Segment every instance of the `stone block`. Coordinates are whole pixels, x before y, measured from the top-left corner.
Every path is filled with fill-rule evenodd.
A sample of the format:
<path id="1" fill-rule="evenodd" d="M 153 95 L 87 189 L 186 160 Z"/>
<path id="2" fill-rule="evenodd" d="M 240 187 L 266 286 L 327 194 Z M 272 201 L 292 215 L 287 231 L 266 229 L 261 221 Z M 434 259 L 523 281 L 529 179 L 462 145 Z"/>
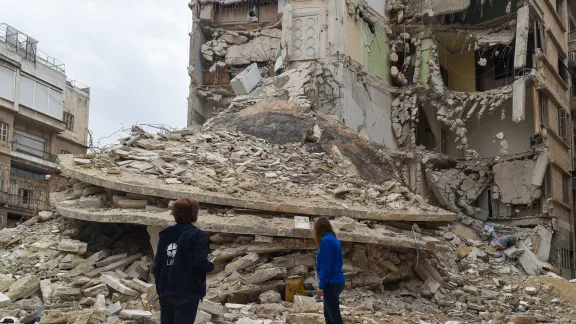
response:
<path id="1" fill-rule="evenodd" d="M 64 239 L 58 244 L 57 249 L 57 250 L 67 252 L 75 253 L 81 255 L 85 254 L 87 250 L 87 243 L 76 240 L 68 239 Z"/>
<path id="2" fill-rule="evenodd" d="M 85 188 L 82 193 L 82 196 L 90 196 L 104 192 L 105 192 L 105 188 L 96 186 L 91 186 Z"/>
<path id="3" fill-rule="evenodd" d="M 95 263 L 96 267 L 103 267 L 111 264 L 124 259 L 128 257 L 127 253 L 121 253 L 123 254 L 119 254 L 108 257 L 105 259 Z"/>
<path id="4" fill-rule="evenodd" d="M 139 292 L 144 293 L 151 293 L 155 291 L 155 285 L 153 284 L 147 283 L 136 278 L 135 278 L 131 280 L 122 280 L 121 282 L 127 286 Z"/>
<path id="5" fill-rule="evenodd" d="M 202 310 L 206 312 L 214 315 L 219 316 L 223 315 L 228 312 L 228 309 L 223 305 L 219 303 L 217 303 L 204 299 L 199 305 L 198 309 Z"/>
<path id="6" fill-rule="evenodd" d="M 29 297 L 33 295 L 40 287 L 40 280 L 36 278 L 31 275 L 26 275 L 18 280 L 11 286 L 9 290 L 5 295 L 10 298 L 11 301 L 14 302 L 20 299 Z"/>
<path id="7" fill-rule="evenodd" d="M 48 304 L 51 298 L 53 290 L 52 289 L 51 280 L 49 279 L 45 279 L 40 281 L 40 286 L 42 297 L 44 304 Z"/>
<path id="8" fill-rule="evenodd" d="M 475 240 L 477 237 L 477 233 L 471 228 L 463 224 L 459 223 L 456 226 L 455 233 L 458 237 L 462 237 L 468 239 Z"/>
<path id="9" fill-rule="evenodd" d="M 2 308 L 7 306 L 11 304 L 11 302 L 10 298 L 5 295 L 1 293 L 0 294 L 0 308 Z"/>
<path id="10" fill-rule="evenodd" d="M 286 322 L 286 324 L 324 324 L 325 322 L 323 315 L 318 314 L 306 313 L 299 313 L 295 314 L 287 314 L 285 318 Z"/>
<path id="11" fill-rule="evenodd" d="M 145 318 L 148 318 L 152 316 L 152 313 L 148 311 L 124 309 L 120 311 L 119 315 L 121 319 L 128 320 L 141 320 Z"/>
<path id="12" fill-rule="evenodd" d="M 204 324 L 209 322 L 212 317 L 212 315 L 208 313 L 201 310 L 200 309 L 197 313 L 196 320 L 195 318 L 194 324 Z"/>
<path id="13" fill-rule="evenodd" d="M 108 308 L 108 311 L 110 315 L 115 315 L 119 313 L 122 309 L 121 303 L 120 302 L 117 302 L 110 304 Z"/>
<path id="14" fill-rule="evenodd" d="M 134 296 L 138 296 L 140 293 L 132 289 L 121 283 L 119 279 L 113 277 L 105 274 L 101 274 L 100 280 L 111 288 L 125 295 Z"/>
<path id="15" fill-rule="evenodd" d="M 54 213 L 50 211 L 42 211 L 40 212 L 39 212 L 38 216 L 40 220 L 40 221 L 44 222 L 52 219 L 53 217 L 54 219 Z"/>
<path id="16" fill-rule="evenodd" d="M 81 208 L 105 208 L 108 202 L 107 194 L 98 194 L 96 195 L 85 197 L 81 197 L 78 201 L 78 206 Z"/>
<path id="17" fill-rule="evenodd" d="M 270 279 L 281 278 L 285 276 L 287 272 L 285 268 L 270 268 L 264 269 L 257 270 L 251 275 L 245 277 L 244 282 L 251 284 L 258 284 L 270 280 Z"/>
<path id="18" fill-rule="evenodd" d="M 103 283 L 82 290 L 82 293 L 87 297 L 95 297 L 100 294 L 106 295 L 106 297 L 109 293 L 107 285 Z"/>
<path id="19" fill-rule="evenodd" d="M 281 294 L 273 290 L 270 290 L 260 294 L 259 299 L 262 305 L 263 304 L 272 304 L 280 302 L 281 298 Z"/>
<path id="20" fill-rule="evenodd" d="M 0 274 L 0 292 L 2 292 L 7 291 L 14 282 L 16 282 L 16 280 L 11 273 L 7 275 L 5 274 Z"/>
<path id="21" fill-rule="evenodd" d="M 245 256 L 241 258 L 226 265 L 225 270 L 226 274 L 230 274 L 236 271 L 244 269 L 254 264 L 259 261 L 260 258 L 258 254 L 254 253 L 250 253 Z"/>
<path id="22" fill-rule="evenodd" d="M 120 268 L 132 263 L 141 258 L 143 256 L 140 254 L 136 254 L 108 265 L 107 266 L 95 269 L 86 275 L 89 277 L 94 277 L 102 273 L 102 272 L 113 271 Z"/>
<path id="23" fill-rule="evenodd" d="M 149 201 L 145 200 L 135 200 L 125 199 L 121 199 L 118 201 L 118 205 L 120 208 L 127 209 L 145 209 Z"/>
<path id="24" fill-rule="evenodd" d="M 512 246 L 504 250 L 504 254 L 509 258 L 512 259 L 516 259 L 525 251 L 517 249 L 515 246 Z"/>
<path id="25" fill-rule="evenodd" d="M 57 297 L 73 297 L 80 296 L 81 292 L 80 288 L 62 287 L 57 287 L 54 291 L 54 296 Z"/>

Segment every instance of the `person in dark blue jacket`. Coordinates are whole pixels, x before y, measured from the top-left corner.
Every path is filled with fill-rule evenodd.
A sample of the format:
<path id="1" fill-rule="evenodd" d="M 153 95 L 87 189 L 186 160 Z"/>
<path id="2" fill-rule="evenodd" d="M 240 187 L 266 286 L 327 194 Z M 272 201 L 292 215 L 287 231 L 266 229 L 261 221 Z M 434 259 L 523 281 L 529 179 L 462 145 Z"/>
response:
<path id="1" fill-rule="evenodd" d="M 206 274 L 213 270 L 214 266 L 208 259 L 208 243 L 204 232 L 193 225 L 198 220 L 199 203 L 191 198 L 181 198 L 173 204 L 172 213 L 176 223 L 160 232 L 155 263 L 155 277 L 156 289 L 160 300 L 161 310 L 161 324 L 193 324 L 195 320 L 199 303 L 206 296 Z"/>
<path id="2" fill-rule="evenodd" d="M 319 279 L 318 296 L 323 296 L 324 314 L 325 320 L 327 324 L 344 324 L 339 307 L 339 297 L 345 286 L 345 278 L 342 270 L 343 262 L 342 246 L 340 242 L 337 238 L 329 220 L 325 217 L 321 217 L 316 220 L 314 224 L 314 238 L 316 243 L 320 245 L 317 255 L 317 271 Z"/>

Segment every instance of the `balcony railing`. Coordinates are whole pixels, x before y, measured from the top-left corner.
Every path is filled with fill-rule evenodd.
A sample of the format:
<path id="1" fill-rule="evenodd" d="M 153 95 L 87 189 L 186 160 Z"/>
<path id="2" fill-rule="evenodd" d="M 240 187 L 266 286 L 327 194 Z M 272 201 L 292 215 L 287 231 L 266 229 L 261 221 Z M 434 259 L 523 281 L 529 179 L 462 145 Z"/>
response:
<path id="1" fill-rule="evenodd" d="M 569 42 L 576 42 L 576 30 L 572 31 L 570 31 L 568 35 L 569 39 Z"/>
<path id="2" fill-rule="evenodd" d="M 21 208 L 37 210 L 45 210 L 49 208 L 48 204 L 46 200 L 34 199 L 30 197 L 11 194 L 0 192 L 0 202 L 5 203 L 11 206 Z"/>
<path id="3" fill-rule="evenodd" d="M 33 63 L 39 63 L 48 67 L 48 68 L 52 69 L 61 74 L 65 74 L 65 64 L 62 62 L 48 55 L 37 48 L 38 41 L 15 28 L 5 23 L 0 23 L 0 42 L 5 43 L 10 50 L 16 53 L 25 59 Z"/>
<path id="4" fill-rule="evenodd" d="M 13 140 L 12 145 L 12 151 L 13 151 L 26 154 L 32 156 L 40 158 L 45 160 L 48 161 L 56 163 L 57 161 L 57 155 L 54 155 L 44 151 L 28 146 L 19 143 Z"/>

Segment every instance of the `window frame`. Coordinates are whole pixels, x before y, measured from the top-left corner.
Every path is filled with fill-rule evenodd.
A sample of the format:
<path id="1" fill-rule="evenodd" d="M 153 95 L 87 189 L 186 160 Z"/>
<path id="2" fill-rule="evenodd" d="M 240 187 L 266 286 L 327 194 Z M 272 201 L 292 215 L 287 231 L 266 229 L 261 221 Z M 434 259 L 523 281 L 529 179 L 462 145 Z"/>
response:
<path id="1" fill-rule="evenodd" d="M 545 127 L 549 128 L 548 111 L 549 97 L 541 90 L 539 90 L 538 97 L 539 112 L 540 118 L 540 124 Z"/>
<path id="2" fill-rule="evenodd" d="M 9 126 L 11 126 L 7 123 L 3 122 L 0 121 L 0 142 L 8 142 L 9 134 Z"/>
<path id="3" fill-rule="evenodd" d="M 563 193 L 562 191 L 563 196 L 562 200 L 564 204 L 569 205 L 570 203 L 570 196 L 569 194 L 570 190 L 569 185 L 569 181 L 570 177 L 564 174 L 562 174 L 562 187 Z"/>
<path id="4" fill-rule="evenodd" d="M 70 131 L 74 131 L 74 115 L 68 112 L 64 111 L 63 112 L 63 116 L 62 118 L 65 124 L 65 128 Z"/>

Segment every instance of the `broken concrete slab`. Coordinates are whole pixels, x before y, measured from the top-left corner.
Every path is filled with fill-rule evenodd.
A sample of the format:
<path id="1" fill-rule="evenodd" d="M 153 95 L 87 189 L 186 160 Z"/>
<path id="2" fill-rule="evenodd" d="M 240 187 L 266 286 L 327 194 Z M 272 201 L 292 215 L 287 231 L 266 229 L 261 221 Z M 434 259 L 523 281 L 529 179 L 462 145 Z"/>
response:
<path id="1" fill-rule="evenodd" d="M 64 175 L 85 182 L 111 189 L 128 192 L 172 199 L 177 199 L 184 196 L 193 196 L 200 202 L 258 210 L 278 212 L 284 212 L 303 215 L 315 215 L 346 216 L 357 219 L 436 222 L 449 222 L 457 219 L 455 214 L 441 210 L 431 211 L 416 210 L 409 208 L 405 210 L 392 210 L 381 206 L 366 208 L 365 203 L 361 206 L 345 208 L 334 198 L 329 198 L 322 200 L 325 202 L 311 203 L 302 202 L 297 205 L 289 202 L 280 196 L 276 197 L 280 202 L 259 201 L 251 199 L 239 198 L 220 193 L 212 193 L 195 187 L 182 184 L 178 185 L 169 185 L 162 179 L 155 179 L 143 177 L 138 174 L 122 174 L 123 181 L 119 182 L 117 176 L 104 173 L 98 169 L 85 169 L 75 167 L 71 161 L 70 157 L 63 156 L 60 163 Z M 146 224 L 150 226 L 159 224 Z M 59 208 L 63 206 L 58 204 Z"/>
<path id="2" fill-rule="evenodd" d="M 525 102 L 526 94 L 525 96 L 526 88 L 526 78 L 522 77 L 515 80 L 513 86 L 513 103 L 512 120 L 517 123 L 523 121 L 525 118 Z"/>
<path id="3" fill-rule="evenodd" d="M 45 279 L 40 281 L 40 288 L 42 296 L 42 299 L 45 304 L 48 304 L 52 295 L 53 289 L 52 291 L 51 280 L 49 279 Z"/>
<path id="4" fill-rule="evenodd" d="M 56 249 L 60 251 L 75 253 L 79 255 L 82 255 L 86 253 L 87 249 L 87 243 L 76 240 L 68 239 L 63 239 L 58 245 Z"/>
<path id="5" fill-rule="evenodd" d="M 106 207 L 108 200 L 107 195 L 105 194 L 98 194 L 93 196 L 81 197 L 77 202 L 80 208 L 102 208 Z"/>
<path id="6" fill-rule="evenodd" d="M 198 227 L 203 230 L 213 232 L 301 238 L 312 238 L 311 231 L 294 229 L 294 222 L 293 218 L 274 217 L 274 223 L 270 222 L 269 218 L 250 215 L 236 214 L 233 219 L 211 214 L 207 214 L 201 211 L 200 217 L 203 221 L 198 223 Z M 417 247 L 426 250 L 437 250 L 448 249 L 446 243 L 429 236 L 418 238 L 416 243 L 411 235 L 398 234 L 384 228 L 372 229 L 365 225 L 357 224 L 353 231 L 349 232 L 337 231 L 339 239 L 344 241 L 375 244 L 393 247 L 401 247 L 414 249 Z M 82 209 L 63 208 L 56 203 L 59 214 L 65 217 L 89 221 L 116 223 L 127 223 L 165 227 L 174 224 L 173 216 L 169 212 L 163 213 L 148 213 L 144 211 L 135 211 L 115 209 L 98 211 L 90 211 Z M 250 226 L 246 224 L 258 224 L 258 226 Z"/>
<path id="7" fill-rule="evenodd" d="M 493 168 L 494 176 L 494 181 L 497 186 L 501 201 L 506 204 L 530 204 L 536 199 L 540 198 L 541 194 L 540 188 L 538 186 L 531 184 L 536 163 L 530 159 L 525 159 L 521 160 L 505 161 L 495 164 Z"/>
<path id="8" fill-rule="evenodd" d="M 521 255 L 518 256 L 518 260 L 528 275 L 540 275 L 542 272 L 543 264 L 533 252 L 522 242 L 519 245 L 519 249 L 523 251 Z"/>
<path id="9" fill-rule="evenodd" d="M 40 280 L 36 278 L 31 275 L 26 275 L 15 282 L 5 294 L 13 303 L 19 299 L 26 298 L 32 295 L 40 289 Z"/>
<path id="10" fill-rule="evenodd" d="M 548 262 L 549 260 L 552 243 L 552 237 L 554 232 L 541 225 L 540 224 L 537 228 L 538 241 L 538 245 L 536 246 L 535 253 L 539 260 L 543 262 Z"/>
<path id="11" fill-rule="evenodd" d="M 260 258 L 258 254 L 254 253 L 250 253 L 245 256 L 238 259 L 233 262 L 227 264 L 225 268 L 226 273 L 230 274 L 236 271 L 241 270 L 250 266 L 254 264 L 259 261 Z"/>
<path id="12" fill-rule="evenodd" d="M 128 287 L 121 282 L 120 279 L 115 278 L 111 276 L 104 274 L 100 275 L 100 280 L 111 288 L 125 295 L 133 296 L 137 296 L 141 294 L 135 290 Z"/>
<path id="13" fill-rule="evenodd" d="M 129 209 L 144 209 L 148 206 L 148 201 L 146 200 L 139 200 L 125 199 L 121 199 L 118 201 L 118 205 L 120 208 Z"/>
<path id="14" fill-rule="evenodd" d="M 471 240 L 475 240 L 477 237 L 477 233 L 471 228 L 461 223 L 457 223 L 456 225 L 455 234 L 459 237 L 465 238 Z"/>
<path id="15" fill-rule="evenodd" d="M 542 186 L 549 160 L 549 155 L 548 151 L 544 151 L 539 155 L 535 165 L 534 170 L 532 176 L 531 184 L 537 186 Z"/>
<path id="16" fill-rule="evenodd" d="M 228 310 L 224 305 L 210 301 L 206 299 L 204 299 L 199 305 L 198 309 L 217 316 L 221 316 L 225 314 Z"/>
<path id="17" fill-rule="evenodd" d="M 54 296 L 62 298 L 63 297 L 78 297 L 81 295 L 81 291 L 79 288 L 63 287 L 57 287 L 54 291 Z"/>
<path id="18" fill-rule="evenodd" d="M 284 277 L 288 271 L 284 268 L 269 268 L 267 269 L 261 269 L 257 270 L 252 274 L 244 278 L 244 281 L 249 284 L 259 284 L 263 282 L 267 281 L 271 279 L 278 279 Z"/>
<path id="19" fill-rule="evenodd" d="M 122 309 L 121 303 L 119 302 L 114 302 L 116 303 L 111 303 L 108 308 L 108 311 L 110 315 L 115 315 L 119 313 Z"/>
<path id="20" fill-rule="evenodd" d="M 131 256 L 124 259 L 111 264 L 101 268 L 99 268 L 95 269 L 86 275 L 89 277 L 94 277 L 102 273 L 103 272 L 112 271 L 120 268 L 134 262 L 135 261 L 141 258 L 142 256 L 141 254 L 137 254 L 132 256 Z"/>
<path id="21" fill-rule="evenodd" d="M 113 263 L 124 259 L 128 257 L 128 254 L 126 253 L 123 253 L 111 256 L 110 256 L 102 260 L 95 263 L 96 267 L 103 267 L 109 265 Z"/>
<path id="22" fill-rule="evenodd" d="M 518 9 L 516 17 L 516 39 L 514 58 L 514 69 L 520 69 L 526 67 L 528 48 L 528 41 L 530 25 L 530 12 L 529 5 L 524 5 Z"/>
<path id="23" fill-rule="evenodd" d="M 119 314 L 120 318 L 127 320 L 141 320 L 144 318 L 148 318 L 152 316 L 152 313 L 148 311 L 139 310 L 131 309 L 133 310 L 127 309 L 122 309 Z"/>
<path id="24" fill-rule="evenodd" d="M 108 296 L 109 292 L 107 285 L 103 283 L 90 287 L 82 290 L 84 296 L 89 297 L 96 297 L 101 294 Z"/>

